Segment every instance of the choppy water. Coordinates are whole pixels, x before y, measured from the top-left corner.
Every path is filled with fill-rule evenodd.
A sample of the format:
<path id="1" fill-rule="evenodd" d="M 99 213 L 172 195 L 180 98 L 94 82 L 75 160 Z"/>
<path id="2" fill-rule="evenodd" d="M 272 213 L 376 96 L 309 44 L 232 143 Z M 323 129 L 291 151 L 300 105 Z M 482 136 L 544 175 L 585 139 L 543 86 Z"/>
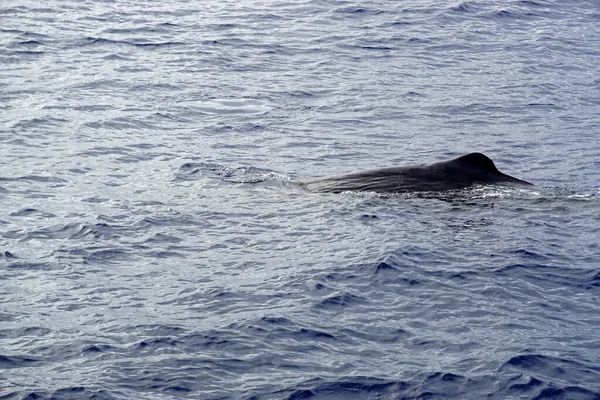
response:
<path id="1" fill-rule="evenodd" d="M 571 0 L 475 1 L 329 1 L 148 2 L 6 1 L 0 7 L 0 398 L 109 399 L 442 399 L 447 398 L 600 399 L 600 7 L 596 1 Z M 486 152 L 502 171 L 537 184 L 533 190 L 485 187 L 453 194 L 388 196 L 308 193 L 290 181 L 377 167 L 436 161 L 473 151 Z"/>

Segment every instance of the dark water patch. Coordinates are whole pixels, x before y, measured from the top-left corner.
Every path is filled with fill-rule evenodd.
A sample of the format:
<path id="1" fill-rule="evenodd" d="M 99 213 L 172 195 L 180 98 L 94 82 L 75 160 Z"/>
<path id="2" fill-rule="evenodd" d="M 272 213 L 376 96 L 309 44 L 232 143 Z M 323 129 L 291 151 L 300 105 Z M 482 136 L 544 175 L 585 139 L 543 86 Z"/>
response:
<path id="1" fill-rule="evenodd" d="M 159 393 L 158 397 L 173 397 L 177 398 L 195 390 L 206 395 L 206 387 L 213 384 L 206 383 L 203 387 L 199 387 L 196 377 L 206 377 L 209 367 L 202 361 L 198 360 L 195 366 L 177 363 L 174 366 L 179 372 L 178 376 L 170 376 L 165 374 L 160 371 L 160 366 L 155 366 L 151 364 L 140 370 L 135 369 L 130 372 L 125 367 L 123 372 L 129 372 L 128 376 L 121 384 L 122 387 L 134 392 L 143 397 L 146 394 L 153 394 L 149 397 L 155 397 Z M 217 399 L 222 397 L 208 397 Z M 219 380 L 223 378 L 225 376 L 220 376 Z M 211 374 L 207 375 L 212 378 Z"/>
<path id="2" fill-rule="evenodd" d="M 196 228 L 208 228 L 213 226 L 213 220 L 208 216 L 205 217 L 182 214 L 175 212 L 173 214 L 165 215 L 155 214 L 151 217 L 144 217 L 132 224 L 132 228 L 136 231 L 142 229 L 148 229 L 152 227 L 159 227 L 163 228 L 172 226 L 176 227 L 187 226 L 192 226 Z"/>
<path id="3" fill-rule="evenodd" d="M 377 15 L 381 14 L 385 12 L 384 10 L 370 9 L 365 8 L 353 6 L 349 7 L 338 8 L 332 12 L 339 14 L 344 14 L 360 16 L 369 15 Z"/>
<path id="4" fill-rule="evenodd" d="M 536 108 L 541 110 L 545 109 L 549 109 L 554 111 L 557 110 L 564 111 L 565 109 L 553 103 L 540 103 L 532 102 L 534 103 L 529 103 L 525 106 L 532 108 Z"/>
<path id="5" fill-rule="evenodd" d="M 98 196 L 94 196 L 86 198 L 85 198 L 81 200 L 83 202 L 95 204 L 99 204 L 108 202 L 112 199 L 97 197 Z M 83 174 L 87 174 L 87 171 L 82 171 Z"/>
<path id="6" fill-rule="evenodd" d="M 155 351 L 163 349 L 166 347 L 176 347 L 181 346 L 182 342 L 176 339 L 171 338 L 167 337 L 152 337 L 154 338 L 149 338 L 139 341 L 141 342 L 136 343 L 134 347 L 138 350 L 151 351 Z"/>
<path id="7" fill-rule="evenodd" d="M 548 257 L 545 255 L 537 253 L 523 249 L 520 249 L 516 250 L 510 251 L 511 254 L 514 254 L 518 256 L 523 259 L 530 260 L 540 261 L 540 262 L 544 261 L 548 261 Z"/>
<path id="8" fill-rule="evenodd" d="M 112 263 L 121 262 L 127 260 L 130 256 L 130 251 L 123 248 L 113 248 L 111 249 L 105 249 L 93 251 L 87 251 L 87 255 L 83 256 L 83 262 L 90 264 L 95 264 Z"/>
<path id="9" fill-rule="evenodd" d="M 108 34 L 123 35 L 127 35 L 149 33 L 151 34 L 158 33 L 165 33 L 173 31 L 173 28 L 177 27 L 177 24 L 166 23 L 164 24 L 157 24 L 142 26 L 134 26 L 126 28 L 108 28 L 102 31 L 102 33 Z"/>
<path id="10" fill-rule="evenodd" d="M 294 340 L 301 342 L 319 340 L 317 341 L 328 340 L 337 340 L 335 335 L 324 330 L 305 327 L 290 321 L 284 318 L 271 318 L 263 319 L 244 327 L 244 330 L 253 336 L 257 334 L 266 335 L 269 339 Z M 233 325 L 228 328 L 234 328 L 237 326 Z"/>
<path id="11" fill-rule="evenodd" d="M 406 42 L 409 44 L 413 45 L 424 44 L 428 44 L 433 42 L 433 39 L 426 38 L 420 37 L 411 37 L 406 40 Z"/>
<path id="12" fill-rule="evenodd" d="M 585 388 L 574 386 L 567 386 L 569 387 L 562 388 L 548 387 L 541 391 L 537 396 L 532 399 L 537 400 L 547 400 L 562 399 L 585 400 L 596 400 L 600 399 L 600 393 L 597 391 L 592 391 Z"/>
<path id="13" fill-rule="evenodd" d="M 0 28 L 0 33 L 17 34 L 21 34 L 25 33 L 23 31 L 18 29 L 4 28 Z M 6 8 L 8 9 L 0 9 L 0 15 L 2 15 L 8 12 L 10 9 Z"/>
<path id="14" fill-rule="evenodd" d="M 111 352 L 115 350 L 115 347 L 105 344 L 95 344 L 93 345 L 89 345 L 84 347 L 81 352 L 82 355 L 96 354 L 101 353 L 106 353 Z"/>
<path id="15" fill-rule="evenodd" d="M 596 400 L 600 399 L 600 392 L 591 388 L 569 385 L 564 386 L 559 384 L 560 380 L 550 380 L 546 381 L 527 374 L 519 374 L 506 380 L 506 383 L 499 388 L 494 394 L 503 398 L 516 398 L 543 399 L 566 399 L 589 400 Z"/>
<path id="16" fill-rule="evenodd" d="M 264 316 L 260 319 L 262 323 L 264 323 L 270 325 L 284 326 L 288 326 L 292 324 L 292 322 L 288 319 L 284 317 Z"/>
<path id="17" fill-rule="evenodd" d="M 12 232 L 11 237 L 26 241 L 37 239 L 49 240 L 52 239 L 77 239 L 85 237 L 89 235 L 94 235 L 97 237 L 106 237 L 106 235 L 112 237 L 110 233 L 111 228 L 106 224 L 102 223 L 94 225 L 90 225 L 78 223 L 68 223 L 64 225 L 61 224 L 39 229 L 29 232 Z"/>
<path id="18" fill-rule="evenodd" d="M 40 42 L 35 40 L 26 40 L 24 41 L 13 41 L 7 44 L 6 47 L 9 48 L 21 48 L 19 47 L 33 48 L 44 45 Z"/>
<path id="19" fill-rule="evenodd" d="M 560 267 L 542 264 L 530 264 L 518 263 L 505 266 L 498 269 L 495 272 L 497 276 L 506 276 L 519 277 L 525 279 L 535 285 L 548 288 L 547 284 L 551 284 L 555 287 L 573 287 L 588 290 L 600 286 L 599 278 L 599 274 L 596 270 L 581 268 L 572 268 Z"/>
<path id="20" fill-rule="evenodd" d="M 384 262 L 386 261 L 381 261 L 376 265 L 374 269 L 374 273 L 377 274 L 384 273 L 388 271 L 398 271 L 398 268 L 397 268 L 390 263 Z"/>
<path id="21" fill-rule="evenodd" d="M 406 99 L 408 101 L 420 101 L 418 100 L 424 97 L 421 93 L 413 91 L 409 91 L 407 92 L 402 93 L 401 97 L 404 99 Z"/>
<path id="22" fill-rule="evenodd" d="M 322 275 L 318 278 L 322 281 L 324 281 L 326 286 L 337 287 L 337 284 L 342 284 L 349 282 L 356 281 L 360 277 L 353 272 L 349 270 L 350 271 L 332 271 L 328 273 Z"/>
<path id="23" fill-rule="evenodd" d="M 41 218 L 52 218 L 56 217 L 56 215 L 51 213 L 32 208 L 24 208 L 20 210 L 10 213 L 9 215 L 13 217 L 18 217 L 37 216 Z"/>
<path id="24" fill-rule="evenodd" d="M 121 54 L 112 53 L 106 55 L 102 57 L 104 60 L 111 61 L 131 61 L 132 59 L 131 57 Z M 128 71 L 126 67 L 120 67 L 119 70 L 127 72 Z M 130 69 L 133 71 L 140 71 L 140 69 L 145 69 L 137 67 L 139 68 L 135 68 Z"/>
<path id="25" fill-rule="evenodd" d="M 480 383 L 476 383 L 473 379 L 449 372 L 436 372 L 427 376 L 422 382 L 418 384 L 418 390 L 415 391 L 421 394 L 416 398 L 446 399 L 453 398 L 460 398 L 480 389 Z"/>
<path id="26" fill-rule="evenodd" d="M 46 53 L 42 51 L 26 50 L 22 50 L 4 51 L 0 50 L 0 55 L 6 55 L 11 56 L 12 54 L 16 58 L 5 58 L 3 62 L 10 63 L 20 63 L 23 58 L 38 58 L 44 55 Z M 22 125 L 16 124 L 15 127 L 22 127 Z"/>
<path id="27" fill-rule="evenodd" d="M 184 42 L 148 42 L 140 39 L 126 40 L 115 40 L 103 38 L 90 37 L 86 37 L 85 39 L 77 41 L 74 46 L 77 47 L 83 46 L 102 45 L 118 45 L 131 46 L 139 48 L 150 48 L 150 49 L 184 45 Z"/>
<path id="28" fill-rule="evenodd" d="M 576 382 L 581 380 L 592 381 L 600 379 L 600 366 L 581 360 L 577 360 L 543 355 L 541 354 L 522 354 L 510 358 L 501 368 L 501 370 L 517 370 L 536 377 L 545 381 Z"/>
<path id="29" fill-rule="evenodd" d="M 373 266 L 365 266 L 358 269 L 365 272 L 369 275 L 376 281 L 378 285 L 399 285 L 404 287 L 409 286 L 421 285 L 426 282 L 419 274 L 404 265 L 395 257 L 389 257 L 382 261 L 378 262 Z"/>
<path id="30" fill-rule="evenodd" d="M 108 224 L 104 223 L 97 223 L 95 224 L 82 224 L 81 229 L 77 232 L 68 237 L 70 239 L 78 239 L 86 237 L 93 237 L 94 239 L 105 240 L 114 239 L 122 236 L 118 233 L 118 229 Z"/>
<path id="31" fill-rule="evenodd" d="M 103 389 L 89 389 L 85 387 L 79 386 L 73 386 L 56 390 L 51 394 L 50 399 L 79 400 L 114 400 L 118 398 L 115 397 L 109 392 Z"/>
<path id="32" fill-rule="evenodd" d="M 304 328 L 301 328 L 291 333 L 291 337 L 297 340 L 326 340 L 330 339 L 332 340 L 336 340 L 335 336 L 326 332 L 317 330 Z"/>
<path id="33" fill-rule="evenodd" d="M 180 335 L 186 333 L 185 329 L 177 326 L 164 324 L 155 324 L 151 325 L 139 325 L 125 326 L 119 325 L 107 330 L 107 332 L 112 333 L 130 334 L 135 336 L 158 337 L 168 337 Z"/>
<path id="34" fill-rule="evenodd" d="M 300 387 L 289 394 L 288 400 L 313 399 L 327 399 L 331 398 L 340 399 L 381 399 L 379 400 L 406 398 L 411 385 L 409 383 L 401 381 L 391 381 L 370 377 L 356 376 L 358 377 L 351 377 L 334 382 L 323 382 L 324 379 L 319 378 L 304 382 L 298 385 Z"/>
<path id="35" fill-rule="evenodd" d="M 156 244 L 169 243 L 179 243 L 183 241 L 181 238 L 170 235 L 160 233 L 156 233 L 155 235 L 147 239 L 146 239 L 144 243 L 152 243 Z"/>
<path id="36" fill-rule="evenodd" d="M 507 10 L 499 10 L 494 13 L 493 16 L 501 18 L 512 18 L 516 17 L 515 13 L 512 12 Z"/>
<path id="37" fill-rule="evenodd" d="M 235 331 L 224 331 L 212 330 L 207 332 L 187 335 L 181 338 L 182 343 L 181 347 L 187 351 L 196 352 L 204 352 L 208 350 L 229 351 L 238 351 L 251 345 L 246 342 L 237 335 L 233 333 Z"/>
<path id="38" fill-rule="evenodd" d="M 7 268 L 12 270 L 27 271 L 42 271 L 61 270 L 65 268 L 64 266 L 61 266 L 55 263 L 30 262 L 24 261 L 17 262 L 13 262 L 7 265 Z"/>
<path id="39" fill-rule="evenodd" d="M 519 3 L 525 5 L 529 6 L 542 7 L 546 7 L 548 4 L 541 1 L 533 0 L 519 0 Z"/>
<path id="40" fill-rule="evenodd" d="M 10 251 L 7 250 L 3 252 L 0 252 L 0 259 L 4 258 L 7 259 L 13 259 L 18 258 L 15 255 L 10 252 Z"/>
<path id="41" fill-rule="evenodd" d="M 185 252 L 169 250 L 164 250 L 160 251 L 152 250 L 153 251 L 149 251 L 144 255 L 149 258 L 157 260 L 160 259 L 167 259 L 178 258 L 183 260 L 187 258 L 186 254 Z"/>
<path id="42" fill-rule="evenodd" d="M 395 48 L 387 46 L 366 45 L 358 45 L 354 46 L 347 46 L 350 47 L 355 47 L 359 49 L 371 51 L 384 51 L 386 52 L 394 50 Z M 363 121 L 356 120 L 357 123 L 361 123 Z"/>
<path id="43" fill-rule="evenodd" d="M 359 219 L 367 222 L 373 220 L 379 219 L 379 217 L 377 215 L 373 214 L 364 214 L 359 216 Z"/>
<path id="44" fill-rule="evenodd" d="M 12 129 L 25 130 L 42 127 L 57 127 L 61 126 L 65 123 L 70 122 L 67 120 L 48 116 L 44 116 L 44 118 L 21 119 L 16 124 L 12 125 Z"/>
<path id="45" fill-rule="evenodd" d="M 0 177 L 0 181 L 23 181 L 27 182 L 46 183 L 50 183 L 63 184 L 68 182 L 67 180 L 60 178 L 52 176 L 28 175 L 18 177 L 16 178 L 12 178 Z"/>
<path id="46" fill-rule="evenodd" d="M 66 343 L 58 341 L 48 345 L 42 345 L 31 350 L 32 353 L 41 358 L 46 362 L 64 362 L 68 360 L 77 359 L 81 358 L 82 352 L 87 347 L 82 347 L 80 343 L 72 342 Z"/>
<path id="47" fill-rule="evenodd" d="M 28 327 L 25 328 L 0 329 L 0 338 L 5 339 L 11 338 L 30 337 L 39 337 L 47 335 L 52 332 L 50 329 L 42 327 Z"/>
<path id="48" fill-rule="evenodd" d="M 38 359 L 25 356 L 12 356 L 4 355 L 0 354 L 0 368 L 4 369 L 7 368 L 18 368 L 29 367 L 34 366 L 40 363 L 42 360 Z"/>

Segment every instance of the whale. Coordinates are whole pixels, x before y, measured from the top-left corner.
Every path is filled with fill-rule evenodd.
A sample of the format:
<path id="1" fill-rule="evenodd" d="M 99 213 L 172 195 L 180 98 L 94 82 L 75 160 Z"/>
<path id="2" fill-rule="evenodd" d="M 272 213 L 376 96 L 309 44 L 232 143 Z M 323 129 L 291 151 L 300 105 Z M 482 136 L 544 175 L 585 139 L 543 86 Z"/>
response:
<path id="1" fill-rule="evenodd" d="M 352 192 L 400 193 L 419 192 L 438 192 L 464 189 L 477 184 L 504 184 L 530 186 L 530 183 L 500 172 L 490 158 L 481 153 L 471 153 L 450 160 L 428 164 L 391 167 L 357 172 L 307 181 L 303 182 L 304 187 L 311 192 L 331 193 Z"/>

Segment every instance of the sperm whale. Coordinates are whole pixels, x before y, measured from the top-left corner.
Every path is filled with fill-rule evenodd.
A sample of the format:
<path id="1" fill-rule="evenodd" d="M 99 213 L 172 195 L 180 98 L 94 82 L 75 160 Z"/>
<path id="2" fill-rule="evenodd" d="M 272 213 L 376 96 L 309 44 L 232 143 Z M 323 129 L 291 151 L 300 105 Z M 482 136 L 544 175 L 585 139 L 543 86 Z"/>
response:
<path id="1" fill-rule="evenodd" d="M 394 167 L 357 172 L 303 182 L 304 186 L 311 191 L 337 193 L 348 191 L 369 191 L 381 193 L 399 193 L 429 191 L 442 191 L 462 189 L 477 184 L 503 184 L 532 185 L 531 183 L 510 176 L 499 171 L 491 159 L 482 153 L 471 153 L 450 160 L 431 164 Z"/>

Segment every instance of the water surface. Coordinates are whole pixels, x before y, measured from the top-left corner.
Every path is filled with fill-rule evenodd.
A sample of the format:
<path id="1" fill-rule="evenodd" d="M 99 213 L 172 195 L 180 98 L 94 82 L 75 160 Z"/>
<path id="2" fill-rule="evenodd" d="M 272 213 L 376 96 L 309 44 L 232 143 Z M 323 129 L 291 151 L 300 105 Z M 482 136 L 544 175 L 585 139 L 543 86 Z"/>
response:
<path id="1" fill-rule="evenodd" d="M 393 1 L 356 3 L 351 1 L 134 2 L 6 1 L 0 9 L 0 398 L 109 399 L 365 399 L 483 398 L 500 399 L 600 399 L 599 227 L 600 223 L 600 67 L 600 8 L 592 1 Z M 535 183 L 534 189 L 478 187 L 462 192 L 379 196 L 370 193 L 316 194 L 304 190 L 293 182 L 377 167 L 440 161 L 473 151 L 485 152 L 504 173 Z"/>

